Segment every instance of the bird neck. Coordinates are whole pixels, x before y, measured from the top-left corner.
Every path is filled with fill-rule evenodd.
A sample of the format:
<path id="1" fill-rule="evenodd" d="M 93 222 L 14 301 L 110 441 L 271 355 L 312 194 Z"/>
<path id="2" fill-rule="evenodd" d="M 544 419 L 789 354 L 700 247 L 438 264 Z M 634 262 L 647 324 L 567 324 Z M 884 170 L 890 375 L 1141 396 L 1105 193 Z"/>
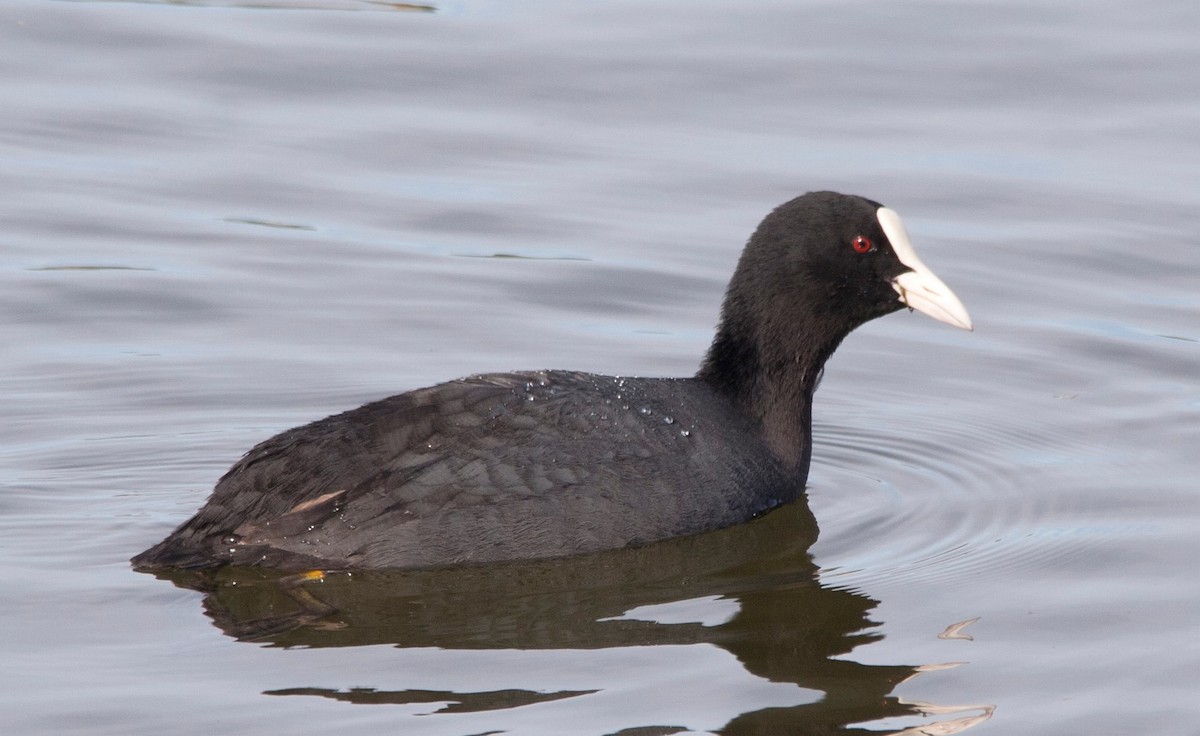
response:
<path id="1" fill-rule="evenodd" d="M 839 329 L 830 331 L 827 325 L 790 324 L 777 326 L 745 324 L 734 314 L 726 314 L 696 377 L 733 402 L 760 430 L 762 438 L 775 456 L 794 473 L 806 476 L 811 456 L 811 410 L 812 398 L 824 364 L 848 332 Z M 824 335 L 822 340 L 804 338 L 813 335 Z"/>

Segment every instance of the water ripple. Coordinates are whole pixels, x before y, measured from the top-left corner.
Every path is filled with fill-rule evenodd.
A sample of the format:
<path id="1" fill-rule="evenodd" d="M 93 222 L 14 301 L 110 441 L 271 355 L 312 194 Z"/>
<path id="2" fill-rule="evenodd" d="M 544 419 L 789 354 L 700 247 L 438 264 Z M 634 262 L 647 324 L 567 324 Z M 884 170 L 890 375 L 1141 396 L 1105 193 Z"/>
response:
<path id="1" fill-rule="evenodd" d="M 822 530 L 822 540 L 815 549 L 827 583 L 848 587 L 901 585 L 918 581 L 947 583 L 982 573 L 1040 568 L 1089 553 L 1114 531 L 1112 525 L 1046 524 L 1050 520 L 1081 516 L 1077 495 L 1054 492 L 1070 469 L 1070 459 L 1088 455 L 1086 441 L 1061 437 L 1061 428 L 1027 421 L 1018 426 L 997 426 L 995 417 L 969 414 L 965 406 L 953 421 L 940 421 L 939 414 L 915 408 L 902 417 L 883 426 L 867 417 L 833 425 L 819 421 L 815 427 L 814 459 L 809 494 Z"/>

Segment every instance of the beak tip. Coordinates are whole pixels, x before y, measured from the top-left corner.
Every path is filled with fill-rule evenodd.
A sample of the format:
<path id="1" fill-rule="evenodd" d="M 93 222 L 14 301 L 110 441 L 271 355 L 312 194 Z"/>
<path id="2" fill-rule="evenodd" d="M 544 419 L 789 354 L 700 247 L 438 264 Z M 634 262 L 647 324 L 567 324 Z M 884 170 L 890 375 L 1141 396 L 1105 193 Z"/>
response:
<path id="1" fill-rule="evenodd" d="M 906 272 L 892 281 L 893 287 L 899 295 L 902 304 L 912 310 L 918 311 L 937 320 L 961 329 L 974 332 L 973 323 L 963 304 L 939 279 L 930 272 L 924 269 L 920 272 L 912 271 Z"/>
<path id="2" fill-rule="evenodd" d="M 957 319 L 957 324 L 954 325 L 969 332 L 974 332 L 974 327 L 973 322 L 969 316 L 964 312 L 962 315 L 956 315 Z"/>
<path id="3" fill-rule="evenodd" d="M 972 320 L 964 314 L 963 315 L 951 314 L 939 314 L 931 313 L 932 310 L 919 310 L 937 320 L 945 323 L 962 330 L 970 332 L 975 332 Z"/>
<path id="4" fill-rule="evenodd" d="M 964 309 L 955 314 L 955 310 L 947 310 L 949 318 L 941 320 L 961 329 L 965 330 L 969 332 L 974 332 L 974 327 L 973 322 Z"/>

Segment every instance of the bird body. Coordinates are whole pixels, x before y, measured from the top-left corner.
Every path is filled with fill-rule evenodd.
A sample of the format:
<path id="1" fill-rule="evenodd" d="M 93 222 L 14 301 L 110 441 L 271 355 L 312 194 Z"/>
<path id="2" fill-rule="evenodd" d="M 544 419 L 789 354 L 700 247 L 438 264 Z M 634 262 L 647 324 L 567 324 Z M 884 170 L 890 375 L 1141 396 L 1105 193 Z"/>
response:
<path id="1" fill-rule="evenodd" d="M 699 413 L 692 410 L 708 390 L 695 379 L 631 379 L 574 372 L 540 371 L 474 376 L 398 395 L 281 434 L 255 447 L 220 480 L 213 501 L 172 536 L 171 548 L 179 550 L 170 567 L 207 566 L 216 563 L 294 567 L 336 560 L 348 567 L 409 567 L 560 556 L 610 548 L 613 537 L 634 545 L 736 523 L 800 496 L 804 476 L 766 459 L 765 449 L 733 406 Z M 688 478 L 687 494 L 676 493 L 680 477 Z"/>

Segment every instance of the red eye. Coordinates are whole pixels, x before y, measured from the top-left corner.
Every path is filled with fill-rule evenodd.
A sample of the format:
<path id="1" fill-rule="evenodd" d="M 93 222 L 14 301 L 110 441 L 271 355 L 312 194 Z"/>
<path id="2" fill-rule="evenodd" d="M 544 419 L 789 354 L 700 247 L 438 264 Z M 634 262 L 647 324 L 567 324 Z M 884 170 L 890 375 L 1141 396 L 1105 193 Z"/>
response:
<path id="1" fill-rule="evenodd" d="M 852 242 L 852 247 L 856 253 L 863 254 L 874 250 L 874 246 L 871 240 L 864 236 L 861 235 L 854 238 Z"/>

